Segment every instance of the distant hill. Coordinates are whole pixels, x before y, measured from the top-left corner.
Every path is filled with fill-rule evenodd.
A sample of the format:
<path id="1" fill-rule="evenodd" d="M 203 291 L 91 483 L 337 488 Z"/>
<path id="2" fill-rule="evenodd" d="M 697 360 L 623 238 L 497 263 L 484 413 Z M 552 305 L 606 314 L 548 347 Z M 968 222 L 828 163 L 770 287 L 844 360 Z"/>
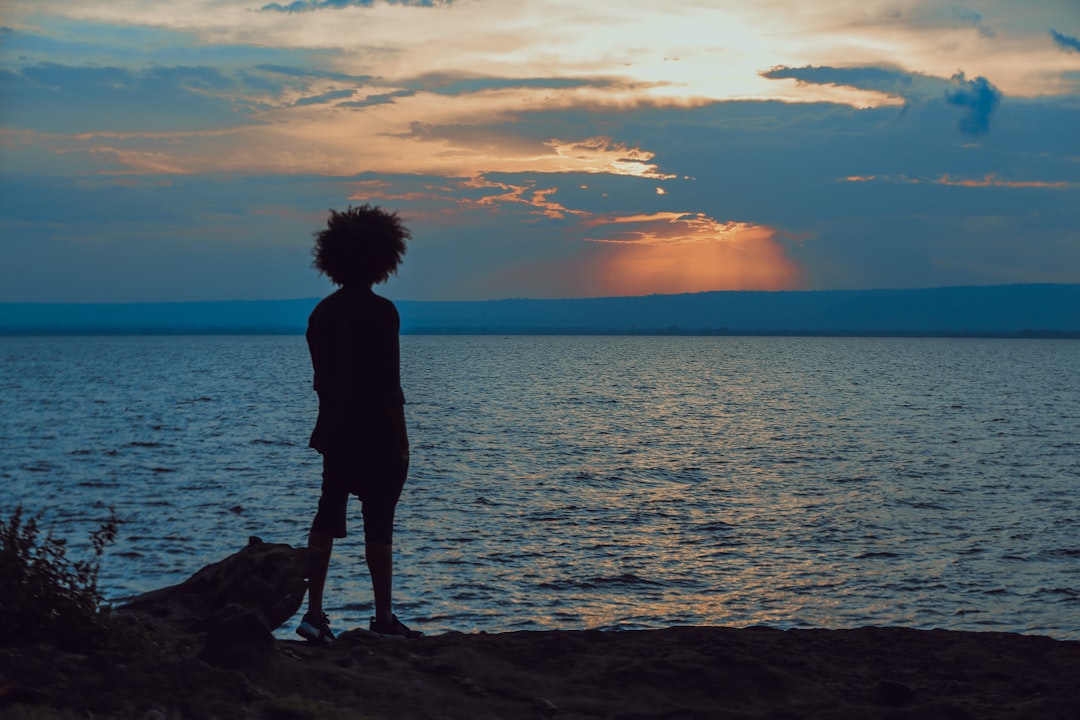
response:
<path id="1" fill-rule="evenodd" d="M 635 297 L 548 300 L 526 299 L 466 302 L 397 301 L 405 334 L 693 334 L 1036 336 L 1080 337 L 1080 284 L 1020 284 L 903 290 L 759 291 L 729 291 Z M 0 334 L 288 334 L 304 332 L 307 317 L 319 298 L 310 299 L 182 303 L 87 304 L 0 304 Z"/>

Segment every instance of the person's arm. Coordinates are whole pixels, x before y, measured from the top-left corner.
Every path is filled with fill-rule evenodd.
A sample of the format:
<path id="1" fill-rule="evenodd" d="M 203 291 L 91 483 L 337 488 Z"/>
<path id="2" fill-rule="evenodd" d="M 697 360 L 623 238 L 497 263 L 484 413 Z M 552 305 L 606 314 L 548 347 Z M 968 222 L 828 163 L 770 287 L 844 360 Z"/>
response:
<path id="1" fill-rule="evenodd" d="M 396 390 L 398 402 L 393 403 L 390 413 L 390 420 L 395 446 L 399 453 L 404 467 L 408 468 L 409 456 L 409 443 L 404 408 L 405 399 L 401 387 L 400 358 L 400 320 L 396 307 L 389 303 L 392 334 L 391 348 L 392 352 L 392 385 Z"/>
<path id="2" fill-rule="evenodd" d="M 404 405 L 394 405 L 390 411 L 390 420 L 393 431 L 394 443 L 398 451 L 402 464 L 406 467 L 408 466 L 410 453 L 404 408 Z"/>

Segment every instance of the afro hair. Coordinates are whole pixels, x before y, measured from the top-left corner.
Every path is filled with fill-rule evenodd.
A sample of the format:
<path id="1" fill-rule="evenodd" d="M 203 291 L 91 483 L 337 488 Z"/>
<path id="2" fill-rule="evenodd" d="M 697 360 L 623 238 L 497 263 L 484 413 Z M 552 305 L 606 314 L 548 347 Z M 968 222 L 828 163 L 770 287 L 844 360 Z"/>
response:
<path id="1" fill-rule="evenodd" d="M 406 240 L 411 239 L 411 233 L 402 223 L 396 212 L 390 212 L 376 206 L 366 204 L 341 212 L 331 209 L 326 228 L 315 233 L 315 244 L 312 251 L 314 257 L 313 266 L 334 283 L 341 286 L 369 286 L 383 282 L 396 271 L 406 251 Z"/>

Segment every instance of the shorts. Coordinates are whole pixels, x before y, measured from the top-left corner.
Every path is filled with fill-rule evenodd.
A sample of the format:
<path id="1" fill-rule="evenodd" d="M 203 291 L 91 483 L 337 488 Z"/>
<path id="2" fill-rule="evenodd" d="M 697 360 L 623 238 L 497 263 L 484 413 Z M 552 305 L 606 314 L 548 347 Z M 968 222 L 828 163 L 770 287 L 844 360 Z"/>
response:
<path id="1" fill-rule="evenodd" d="M 323 455 L 322 492 L 311 530 L 337 538 L 346 538 L 348 498 L 354 494 L 361 500 L 365 541 L 392 544 L 395 509 L 407 476 L 408 464 L 397 457 L 390 457 L 381 453 L 377 456 L 360 456 L 350 453 Z"/>

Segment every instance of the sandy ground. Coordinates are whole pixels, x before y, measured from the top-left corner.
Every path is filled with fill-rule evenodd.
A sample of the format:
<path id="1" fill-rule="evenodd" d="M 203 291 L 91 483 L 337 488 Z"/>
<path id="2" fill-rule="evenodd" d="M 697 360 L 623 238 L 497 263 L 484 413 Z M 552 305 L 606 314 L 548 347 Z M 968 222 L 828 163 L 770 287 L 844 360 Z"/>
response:
<path id="1" fill-rule="evenodd" d="M 780 630 L 765 628 L 678 627 L 660 630 L 615 632 L 568 631 L 438 635 L 409 641 L 385 639 L 360 630 L 343 633 L 332 647 L 316 647 L 300 641 L 250 640 L 208 648 L 199 636 L 158 638 L 150 649 L 98 655 L 73 655 L 42 646 L 0 649 L 0 718 L 135 718 L 142 720 L 265 718 L 286 720 L 352 718 L 399 720 L 435 718 L 579 719 L 789 718 L 1034 719 L 1080 719 L 1080 642 L 1012 634 L 878 628 L 846 630 Z"/>

